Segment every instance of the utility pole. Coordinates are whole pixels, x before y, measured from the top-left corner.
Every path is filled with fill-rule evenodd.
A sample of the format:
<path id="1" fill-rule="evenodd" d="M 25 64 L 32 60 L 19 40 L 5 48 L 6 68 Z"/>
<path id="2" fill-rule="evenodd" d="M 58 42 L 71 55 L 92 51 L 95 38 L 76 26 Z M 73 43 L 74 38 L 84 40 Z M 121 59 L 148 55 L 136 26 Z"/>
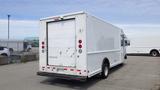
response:
<path id="1" fill-rule="evenodd" d="M 9 45 L 10 33 L 10 15 L 8 13 L 7 17 L 8 15 L 8 37 L 7 46 L 9 49 Z"/>
<path id="2" fill-rule="evenodd" d="M 8 17 L 8 41 L 10 38 L 10 16 L 12 15 L 7 15 Z"/>

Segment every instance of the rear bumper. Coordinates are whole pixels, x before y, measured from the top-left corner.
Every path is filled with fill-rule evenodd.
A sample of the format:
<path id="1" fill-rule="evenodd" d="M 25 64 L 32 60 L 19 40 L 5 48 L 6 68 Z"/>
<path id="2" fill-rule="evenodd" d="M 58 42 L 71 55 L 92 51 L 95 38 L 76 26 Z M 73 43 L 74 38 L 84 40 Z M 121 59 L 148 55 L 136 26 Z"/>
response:
<path id="1" fill-rule="evenodd" d="M 40 72 L 37 72 L 37 75 L 41 76 L 45 76 L 58 78 L 65 79 L 69 79 L 82 81 L 86 81 L 87 80 L 87 76 L 80 76 L 74 75 L 60 74 L 54 73 L 42 72 L 38 71 Z"/>

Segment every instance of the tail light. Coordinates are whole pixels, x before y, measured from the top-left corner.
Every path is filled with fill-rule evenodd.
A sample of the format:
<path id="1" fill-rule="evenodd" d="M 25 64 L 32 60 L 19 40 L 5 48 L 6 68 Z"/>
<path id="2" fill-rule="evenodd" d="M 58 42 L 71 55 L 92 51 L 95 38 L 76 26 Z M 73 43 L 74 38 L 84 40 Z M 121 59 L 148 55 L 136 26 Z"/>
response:
<path id="1" fill-rule="evenodd" d="M 79 48 L 82 48 L 82 45 L 79 45 Z"/>
<path id="2" fill-rule="evenodd" d="M 82 48 L 82 40 L 78 40 L 79 44 L 78 45 L 79 48 Z"/>
<path id="3" fill-rule="evenodd" d="M 42 44 L 41 49 L 42 47 L 42 53 L 44 53 L 45 43 L 43 40 L 41 43 Z"/>
<path id="4" fill-rule="evenodd" d="M 42 42 L 42 45 L 44 45 L 44 42 Z"/>
<path id="5" fill-rule="evenodd" d="M 67 70 L 67 68 L 64 68 L 64 70 Z"/>
<path id="6" fill-rule="evenodd" d="M 79 50 L 77 51 L 80 53 L 82 53 L 82 40 L 78 40 L 78 44 L 79 42 L 78 46 Z"/>
<path id="7" fill-rule="evenodd" d="M 77 72 L 81 72 L 81 70 L 77 70 Z"/>
<path id="8" fill-rule="evenodd" d="M 82 42 L 82 40 L 77 41 L 81 44 Z"/>

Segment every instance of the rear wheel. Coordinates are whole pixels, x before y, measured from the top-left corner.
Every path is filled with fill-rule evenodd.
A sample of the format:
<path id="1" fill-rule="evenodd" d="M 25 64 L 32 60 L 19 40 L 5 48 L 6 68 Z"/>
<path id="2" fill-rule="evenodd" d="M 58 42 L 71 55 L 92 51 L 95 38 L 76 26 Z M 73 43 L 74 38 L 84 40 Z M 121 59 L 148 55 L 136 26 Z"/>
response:
<path id="1" fill-rule="evenodd" d="M 4 53 L 0 55 L 5 56 L 7 57 L 8 55 L 5 53 Z"/>
<path id="2" fill-rule="evenodd" d="M 109 73 L 109 65 L 106 63 L 105 62 L 102 66 L 101 78 L 102 77 L 104 79 L 108 77 Z"/>
<path id="3" fill-rule="evenodd" d="M 126 56 L 125 54 L 124 59 L 127 59 L 127 55 Z"/>
<path id="4" fill-rule="evenodd" d="M 155 57 L 159 55 L 159 52 L 155 50 L 153 50 L 153 52 L 152 50 L 150 54 Z"/>

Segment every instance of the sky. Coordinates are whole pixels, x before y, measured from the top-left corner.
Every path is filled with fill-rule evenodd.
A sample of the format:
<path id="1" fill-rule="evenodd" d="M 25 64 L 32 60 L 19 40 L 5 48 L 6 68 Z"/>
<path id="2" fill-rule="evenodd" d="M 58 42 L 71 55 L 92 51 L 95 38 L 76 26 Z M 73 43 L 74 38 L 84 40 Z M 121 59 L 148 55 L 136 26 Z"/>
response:
<path id="1" fill-rule="evenodd" d="M 100 18 L 106 21 L 123 29 L 129 38 L 136 38 L 140 36 L 148 37 L 157 35 L 156 36 L 160 35 L 160 0 L 0 0 L 0 39 L 6 39 L 7 37 L 7 14 L 11 14 L 10 35 L 11 39 L 23 39 L 26 37 L 37 37 L 39 33 L 39 19 L 41 18 L 62 14 L 73 12 L 82 11 L 88 12 L 90 14 Z"/>

